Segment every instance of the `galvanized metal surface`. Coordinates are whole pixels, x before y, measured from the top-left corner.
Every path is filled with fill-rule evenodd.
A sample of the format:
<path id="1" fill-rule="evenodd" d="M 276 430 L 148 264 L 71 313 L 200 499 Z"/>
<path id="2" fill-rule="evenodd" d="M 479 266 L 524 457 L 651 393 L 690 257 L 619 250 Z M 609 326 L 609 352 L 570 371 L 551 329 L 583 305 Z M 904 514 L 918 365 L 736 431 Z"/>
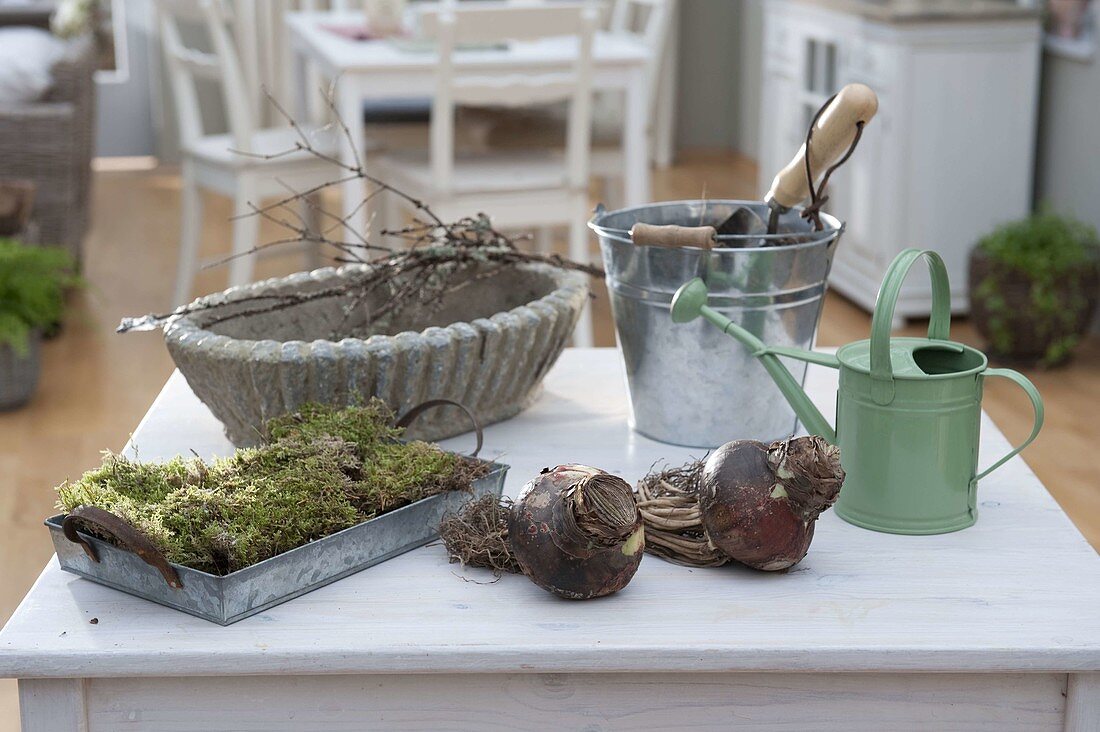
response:
<path id="1" fill-rule="evenodd" d="M 691 226 L 720 224 L 742 205 L 766 218 L 769 208 L 761 202 L 720 200 L 672 202 L 598 213 L 589 225 L 599 235 L 618 339 L 629 388 L 632 428 L 647 436 L 667 443 L 710 448 L 734 439 L 776 440 L 797 431 L 797 417 L 762 366 L 742 346 L 703 321 L 674 325 L 668 312 L 672 298 L 679 286 L 695 277 L 704 277 L 710 292 L 708 304 L 770 345 L 812 348 L 835 246 L 844 226 L 833 216 L 821 215 L 827 229 L 814 233 L 795 209 L 780 217 L 780 236 L 797 236 L 802 243 L 744 247 L 744 243 L 759 243 L 760 236 L 719 236 L 716 249 L 643 247 L 632 244 L 628 233 L 634 222 Z M 790 369 L 799 383 L 805 378 L 806 364 L 794 363 Z"/>
<path id="2" fill-rule="evenodd" d="M 93 545 L 101 561 L 93 562 L 78 544 L 68 541 L 62 533 L 63 514 L 46 519 L 61 568 L 88 579 L 222 625 L 228 625 L 435 540 L 437 525 L 445 513 L 456 510 L 471 498 L 489 493 L 500 496 L 508 466 L 493 463 L 491 472 L 473 483 L 473 494 L 459 491 L 435 495 L 225 576 L 218 576 L 174 564 L 183 586 L 177 590 L 169 586 L 160 572 L 131 552 L 84 533 L 80 536 Z"/>

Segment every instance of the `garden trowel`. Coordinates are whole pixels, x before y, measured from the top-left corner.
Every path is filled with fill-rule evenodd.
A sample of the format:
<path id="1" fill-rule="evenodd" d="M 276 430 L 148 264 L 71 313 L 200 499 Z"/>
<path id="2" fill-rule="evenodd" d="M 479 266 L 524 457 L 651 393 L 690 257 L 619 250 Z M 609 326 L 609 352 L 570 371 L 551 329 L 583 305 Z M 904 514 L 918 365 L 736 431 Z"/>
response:
<path id="1" fill-rule="evenodd" d="M 764 199 L 770 210 L 767 224 L 749 207 L 740 207 L 716 228 L 717 235 L 742 234 L 776 234 L 778 229 L 779 217 L 793 207 L 800 205 L 811 193 L 811 187 L 851 148 L 858 131 L 875 116 L 878 105 L 877 96 L 871 88 L 863 84 L 855 83 L 844 86 L 817 116 L 810 137 L 810 150 L 804 143 L 788 165 L 776 174 Z M 807 175 L 807 156 L 815 180 L 811 182 Z"/>

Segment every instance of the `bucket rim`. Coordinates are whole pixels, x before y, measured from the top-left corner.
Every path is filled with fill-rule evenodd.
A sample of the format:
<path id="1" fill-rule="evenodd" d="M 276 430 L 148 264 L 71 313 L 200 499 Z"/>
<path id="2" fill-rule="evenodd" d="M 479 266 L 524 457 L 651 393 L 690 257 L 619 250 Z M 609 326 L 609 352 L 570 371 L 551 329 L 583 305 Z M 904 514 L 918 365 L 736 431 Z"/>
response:
<path id="1" fill-rule="evenodd" d="M 695 205 L 722 204 L 736 206 L 761 206 L 766 205 L 761 201 L 734 199 L 685 199 L 655 202 L 611 210 L 602 209 L 599 205 L 587 224 L 598 236 L 633 244 L 629 230 L 619 229 L 603 226 L 600 222 L 611 216 L 662 206 L 679 205 Z M 843 234 L 846 224 L 830 214 L 821 211 L 820 215 L 827 228 L 820 232 L 801 232 L 793 236 L 805 236 L 811 234 L 820 234 L 817 238 L 792 244 L 782 244 L 766 247 L 770 250 L 779 251 L 787 251 L 833 243 Z M 760 247 L 721 246 L 721 242 L 733 242 L 751 240 L 767 240 L 791 238 L 793 234 L 786 232 L 773 234 L 734 234 L 718 235 L 717 240 L 720 245 L 711 248 L 711 252 L 732 253 L 752 251 Z M 793 207 L 790 211 L 801 212 L 804 207 Z M 683 247 L 689 249 L 698 249 L 698 247 Z"/>

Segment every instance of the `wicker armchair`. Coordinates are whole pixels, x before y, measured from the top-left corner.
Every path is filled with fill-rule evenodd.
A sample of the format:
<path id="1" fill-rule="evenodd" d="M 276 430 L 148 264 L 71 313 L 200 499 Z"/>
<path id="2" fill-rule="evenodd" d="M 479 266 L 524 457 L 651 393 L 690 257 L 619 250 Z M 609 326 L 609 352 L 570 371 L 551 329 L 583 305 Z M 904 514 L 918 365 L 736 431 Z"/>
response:
<path id="1" fill-rule="evenodd" d="M 39 242 L 65 246 L 80 263 L 83 239 L 88 225 L 91 176 L 90 166 L 94 141 L 94 91 L 93 75 L 96 63 L 95 47 L 92 38 L 74 39 L 65 58 L 55 64 L 52 70 L 53 86 L 43 99 L 30 104 L 0 107 L 0 179 L 23 179 L 33 181 L 37 188 L 31 219 L 37 225 Z M 0 12 L 0 24 L 4 24 L 5 17 Z"/>

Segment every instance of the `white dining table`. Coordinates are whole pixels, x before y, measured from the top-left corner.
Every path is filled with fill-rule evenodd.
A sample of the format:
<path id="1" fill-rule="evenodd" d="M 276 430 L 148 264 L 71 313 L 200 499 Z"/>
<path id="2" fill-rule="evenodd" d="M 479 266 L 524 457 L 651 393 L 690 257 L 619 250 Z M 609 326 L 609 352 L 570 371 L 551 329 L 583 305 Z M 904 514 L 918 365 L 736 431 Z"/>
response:
<path id="1" fill-rule="evenodd" d="M 619 730 L 722 729 L 783 731 L 981 730 L 987 732 L 1097 732 L 1100 728 L 1100 559 L 1018 455 L 979 485 L 979 520 L 965 531 L 933 536 L 891 535 L 857 528 L 828 510 L 819 521 L 809 554 L 788 573 L 765 573 L 738 566 L 692 570 L 647 555 L 629 586 L 615 595 L 587 602 L 565 601 L 547 594 L 525 578 L 450 565 L 439 545 L 419 548 L 224 628 L 64 572 L 53 558 L 0 634 L 0 677 L 18 677 L 24 732 L 143 730 L 160 732 L 265 730 L 546 729 Z M 621 362 L 615 349 L 567 349 L 546 377 L 544 394 L 518 417 L 486 427 L 483 455 L 511 465 L 504 492 L 512 496 L 544 467 L 569 461 L 598 466 L 634 482 L 658 463 L 677 465 L 704 451 L 654 442 L 631 431 Z M 149 461 L 194 453 L 206 459 L 233 451 L 218 422 L 176 372 L 133 434 L 128 450 Z M 828 418 L 835 403 L 837 371 L 811 365 L 805 389 Z M 980 433 L 983 464 L 1008 450 L 1007 440 L 984 414 Z M 474 440 L 467 434 L 444 442 L 449 449 L 467 451 Z"/>
<path id="2" fill-rule="evenodd" d="M 334 81 L 335 109 L 350 132 L 351 142 L 342 136 L 340 155 L 342 163 L 356 165 L 361 163 L 365 135 L 362 108 L 366 100 L 416 99 L 433 95 L 437 54 L 427 48 L 393 39 L 353 40 L 332 31 L 332 27 L 358 27 L 362 25 L 362 13 L 320 12 L 292 12 L 285 15 L 294 61 L 292 65 L 298 119 L 308 119 L 310 94 L 308 69 L 312 65 L 326 81 Z M 624 93 L 622 143 L 623 155 L 623 195 L 625 206 L 639 205 L 650 201 L 649 152 L 647 137 L 649 90 L 646 79 L 646 65 L 653 51 L 635 37 L 599 32 L 593 42 L 593 89 Z M 571 65 L 578 54 L 575 39 L 551 38 L 529 42 L 509 42 L 498 47 L 459 50 L 454 59 L 462 68 L 495 71 L 545 73 Z M 343 183 L 343 215 L 356 231 L 365 231 L 364 181 L 355 179 Z"/>

